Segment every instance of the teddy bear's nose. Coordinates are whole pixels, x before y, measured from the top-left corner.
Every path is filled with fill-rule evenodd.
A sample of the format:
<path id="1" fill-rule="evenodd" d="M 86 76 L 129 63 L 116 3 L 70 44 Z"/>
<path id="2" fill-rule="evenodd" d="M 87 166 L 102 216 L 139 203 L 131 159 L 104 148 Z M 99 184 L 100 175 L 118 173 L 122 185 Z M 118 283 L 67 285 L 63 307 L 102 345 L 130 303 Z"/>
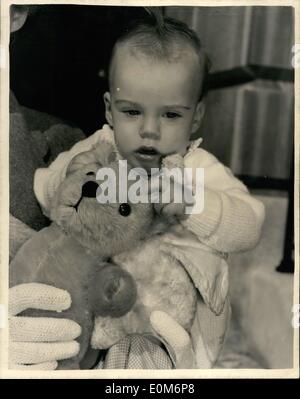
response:
<path id="1" fill-rule="evenodd" d="M 82 187 L 82 197 L 92 198 L 96 198 L 96 194 L 98 187 L 99 187 L 97 183 L 93 181 L 87 181 Z"/>

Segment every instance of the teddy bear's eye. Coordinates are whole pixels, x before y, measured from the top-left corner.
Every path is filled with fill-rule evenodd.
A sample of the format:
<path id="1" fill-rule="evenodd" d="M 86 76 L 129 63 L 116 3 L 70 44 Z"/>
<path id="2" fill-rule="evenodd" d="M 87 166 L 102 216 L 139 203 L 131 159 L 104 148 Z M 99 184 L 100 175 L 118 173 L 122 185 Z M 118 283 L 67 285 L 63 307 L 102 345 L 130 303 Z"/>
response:
<path id="1" fill-rule="evenodd" d="M 96 174 L 92 171 L 89 172 L 85 174 L 88 176 L 90 175 L 94 175 Z"/>
<path id="2" fill-rule="evenodd" d="M 130 205 L 126 203 L 122 203 L 119 207 L 119 212 L 122 216 L 126 217 L 130 215 L 131 211 L 131 209 Z"/>

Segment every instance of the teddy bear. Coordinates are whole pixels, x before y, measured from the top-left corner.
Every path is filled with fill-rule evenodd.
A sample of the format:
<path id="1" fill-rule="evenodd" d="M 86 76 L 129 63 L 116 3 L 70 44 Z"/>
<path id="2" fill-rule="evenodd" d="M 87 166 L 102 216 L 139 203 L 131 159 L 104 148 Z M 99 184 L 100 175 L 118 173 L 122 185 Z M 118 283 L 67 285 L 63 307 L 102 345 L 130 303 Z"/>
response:
<path id="1" fill-rule="evenodd" d="M 186 329 L 190 329 L 194 318 L 196 306 L 196 289 L 188 274 L 178 260 L 160 249 L 160 235 L 168 228 L 167 223 L 158 222 L 151 202 L 137 203 L 126 202 L 100 203 L 97 199 L 97 194 L 101 188 L 96 173 L 103 167 L 110 167 L 119 177 L 120 167 L 113 147 L 102 143 L 92 150 L 94 162 L 80 167 L 68 174 L 53 197 L 50 208 L 51 225 L 36 234 L 22 246 L 10 265 L 10 286 L 31 282 L 43 283 L 64 289 L 70 293 L 72 300 L 71 308 L 59 314 L 34 310 L 26 311 L 26 315 L 64 317 L 76 321 L 82 328 L 82 333 L 78 340 L 80 344 L 80 353 L 72 359 L 60 361 L 58 368 L 63 369 L 80 368 L 80 364 L 90 344 L 95 349 L 107 349 L 127 334 L 136 333 L 146 333 L 155 334 L 151 328 L 150 315 L 153 310 L 161 310 L 167 312 Z"/>
<path id="2" fill-rule="evenodd" d="M 170 247 L 162 242 L 162 236 L 168 231 L 178 231 L 181 227 L 173 225 L 175 219 L 160 217 L 161 212 L 165 205 L 160 198 L 158 202 L 154 201 L 153 206 L 156 216 L 147 237 L 129 250 L 115 255 L 111 261 L 120 266 L 134 278 L 138 294 L 135 303 L 129 311 L 120 317 L 114 318 L 109 316 L 98 315 L 95 320 L 95 324 L 90 345 L 95 349 L 107 349 L 116 343 L 128 334 L 138 333 L 158 336 L 157 332 L 152 327 L 150 320 L 151 312 L 158 310 L 165 311 L 183 327 L 186 331 L 190 331 L 194 320 L 198 295 L 195 282 L 191 277 L 183 264 L 179 261 L 178 256 L 174 256 Z M 184 166 L 182 157 L 177 154 L 173 154 L 162 159 L 162 170 L 182 169 Z M 145 178 L 141 174 L 141 179 Z"/>
<path id="3" fill-rule="evenodd" d="M 34 234 L 20 249 L 10 264 L 9 270 L 10 274 L 9 279 L 10 286 L 32 282 L 42 283 L 64 289 L 70 293 L 72 300 L 71 308 L 61 313 L 38 310 L 27 310 L 20 315 L 70 318 L 77 322 L 82 328 L 82 333 L 78 340 L 80 344 L 80 352 L 76 357 L 59 362 L 58 369 L 75 369 L 80 367 L 80 362 L 83 358 L 88 348 L 93 327 L 94 317 L 98 315 L 115 318 L 125 314 L 132 306 L 136 299 L 137 294 L 135 282 L 129 273 L 108 260 L 114 255 L 130 248 L 138 243 L 147 233 L 153 220 L 153 210 L 150 205 L 122 204 L 99 204 L 96 200 L 96 192 L 98 185 L 94 177 L 102 162 L 109 162 L 106 158 L 102 157 L 103 150 L 97 150 L 99 163 L 90 164 L 71 174 L 61 183 L 51 205 L 51 218 L 54 222 L 49 226 Z M 117 169 L 117 163 L 110 162 L 110 167 Z"/>

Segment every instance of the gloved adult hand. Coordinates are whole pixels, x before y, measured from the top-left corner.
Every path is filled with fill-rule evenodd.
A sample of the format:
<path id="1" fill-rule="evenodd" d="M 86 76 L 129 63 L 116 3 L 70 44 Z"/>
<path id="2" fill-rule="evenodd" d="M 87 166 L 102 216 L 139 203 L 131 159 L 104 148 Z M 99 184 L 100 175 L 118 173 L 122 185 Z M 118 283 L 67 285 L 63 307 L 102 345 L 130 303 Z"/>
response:
<path id="1" fill-rule="evenodd" d="M 9 289 L 9 368 L 16 369 L 29 369 L 54 370 L 57 366 L 57 361 L 75 356 L 79 351 L 79 344 L 75 340 L 81 333 L 81 327 L 74 321 L 60 318 L 32 317 L 18 316 L 19 313 L 29 308 L 55 311 L 59 312 L 69 308 L 71 304 L 71 299 L 69 294 L 65 291 L 48 285 L 36 283 L 31 283 L 27 284 L 20 284 Z"/>
<path id="2" fill-rule="evenodd" d="M 162 311 L 153 311 L 150 316 L 150 321 L 153 328 L 165 344 L 166 342 L 166 346 L 169 351 L 171 356 L 174 360 L 176 369 L 193 369 L 197 368 L 196 363 L 195 354 L 193 348 L 191 339 L 187 331 L 180 325 L 170 316 L 166 313 Z"/>

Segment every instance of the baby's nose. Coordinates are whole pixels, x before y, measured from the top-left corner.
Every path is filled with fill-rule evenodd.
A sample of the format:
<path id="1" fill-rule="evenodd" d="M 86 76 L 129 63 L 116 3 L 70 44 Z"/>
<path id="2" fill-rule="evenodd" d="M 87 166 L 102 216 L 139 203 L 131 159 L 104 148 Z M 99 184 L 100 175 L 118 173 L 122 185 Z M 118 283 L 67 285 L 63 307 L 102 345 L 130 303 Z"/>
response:
<path id="1" fill-rule="evenodd" d="M 151 139 L 156 140 L 160 138 L 160 129 L 158 121 L 157 122 L 155 118 L 150 118 L 145 120 L 140 132 L 140 134 L 141 138 L 146 139 Z"/>
<path id="2" fill-rule="evenodd" d="M 93 181 L 87 181 L 82 187 L 82 197 L 92 198 L 96 198 L 96 194 L 98 187 L 99 187 L 97 183 Z"/>

